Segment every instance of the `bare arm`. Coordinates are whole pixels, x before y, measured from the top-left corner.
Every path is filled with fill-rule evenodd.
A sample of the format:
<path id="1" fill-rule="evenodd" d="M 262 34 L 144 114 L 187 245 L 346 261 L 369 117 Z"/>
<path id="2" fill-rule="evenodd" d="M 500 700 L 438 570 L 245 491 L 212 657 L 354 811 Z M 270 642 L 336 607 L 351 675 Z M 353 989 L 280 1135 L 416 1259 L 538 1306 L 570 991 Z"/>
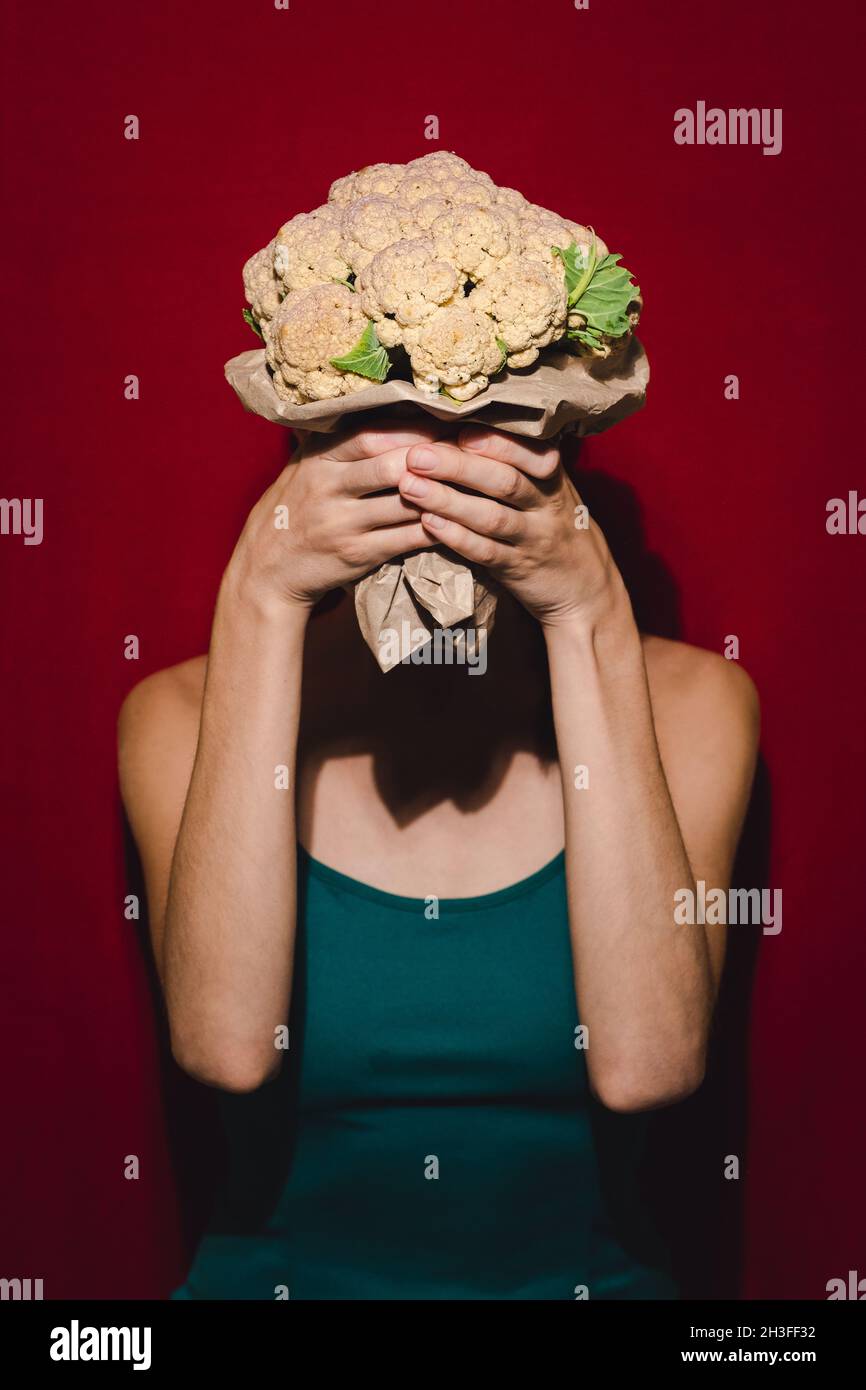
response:
<path id="1" fill-rule="evenodd" d="M 144 864 L 155 956 L 164 988 L 174 1053 L 181 1065 L 202 1080 L 229 1090 L 252 1090 L 276 1071 L 282 1054 L 275 1046 L 275 1029 L 286 1022 L 290 1005 L 295 923 L 295 759 L 305 630 L 311 608 L 320 594 L 356 579 L 395 555 L 431 544 L 413 508 L 392 491 L 405 466 L 406 448 L 431 431 L 391 428 L 326 442 L 291 465 L 253 510 L 223 579 L 216 608 L 199 724 L 189 698 L 159 677 L 133 692 L 122 713 L 119 732 L 122 792 Z"/>
<path id="2" fill-rule="evenodd" d="M 714 887 L 726 888 L 753 776 L 757 737 L 757 702 L 749 679 L 718 656 L 680 648 L 682 669 L 658 675 L 651 693 L 641 641 L 621 578 L 597 525 L 576 526 L 580 499 L 563 472 L 556 446 L 523 443 L 499 433 L 475 430 L 460 435 L 459 448 L 444 444 L 410 450 L 402 491 L 424 508 L 422 522 L 436 538 L 461 555 L 489 569 L 541 623 L 547 645 L 564 800 L 570 920 L 578 1011 L 588 1030 L 587 1068 L 595 1091 L 609 1107 L 620 1110 L 644 1109 L 680 1098 L 701 1083 L 712 1011 L 724 954 L 724 928 L 676 925 L 674 894 L 702 877 Z M 577 768 L 587 768 L 588 786 L 575 785 Z"/>
<path id="3" fill-rule="evenodd" d="M 158 953 L 176 1057 L 188 1071 L 230 1089 L 248 1090 L 276 1070 L 280 1055 L 275 1046 L 275 1029 L 286 1021 L 290 1001 L 295 918 L 295 758 L 306 613 L 291 605 L 269 608 L 244 598 L 227 575 L 216 607 L 196 757 L 172 862 L 162 942 Z"/>
<path id="4" fill-rule="evenodd" d="M 684 678 L 687 690 L 664 690 L 664 704 L 676 707 L 676 723 L 668 716 L 664 757 L 660 753 L 642 647 L 627 600 L 623 594 L 597 622 L 579 618 L 546 630 L 565 812 L 567 876 L 577 999 L 581 1019 L 588 1027 L 587 1066 L 596 1091 L 609 1107 L 620 1110 L 641 1109 L 677 1100 L 697 1088 L 703 1077 L 707 1041 L 724 955 L 724 928 L 675 923 L 675 893 L 694 888 L 696 877 L 726 890 L 754 770 L 756 712 L 751 685 L 738 669 L 725 667 L 720 657 L 708 657 Z M 581 764 L 587 768 L 588 786 L 574 773 Z"/>

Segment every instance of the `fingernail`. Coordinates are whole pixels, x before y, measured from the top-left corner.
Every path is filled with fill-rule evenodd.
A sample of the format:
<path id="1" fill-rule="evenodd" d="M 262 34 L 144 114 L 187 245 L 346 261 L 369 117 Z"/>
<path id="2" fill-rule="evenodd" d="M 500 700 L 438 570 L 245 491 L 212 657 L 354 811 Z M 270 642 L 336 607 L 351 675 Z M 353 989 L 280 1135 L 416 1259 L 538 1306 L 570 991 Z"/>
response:
<path id="1" fill-rule="evenodd" d="M 429 490 L 428 484 L 424 479 L 416 478 L 409 474 L 407 477 L 407 481 L 402 484 L 401 490 L 404 495 L 415 498 L 420 498 L 427 494 Z"/>
<path id="2" fill-rule="evenodd" d="M 409 466 L 414 469 L 419 469 L 423 470 L 435 468 L 439 462 L 438 455 L 431 449 L 423 447 L 416 447 L 412 452 L 412 460 Z"/>
<path id="3" fill-rule="evenodd" d="M 444 518 L 428 513 L 423 513 L 422 518 L 423 524 L 433 529 L 441 529 L 445 523 Z"/>

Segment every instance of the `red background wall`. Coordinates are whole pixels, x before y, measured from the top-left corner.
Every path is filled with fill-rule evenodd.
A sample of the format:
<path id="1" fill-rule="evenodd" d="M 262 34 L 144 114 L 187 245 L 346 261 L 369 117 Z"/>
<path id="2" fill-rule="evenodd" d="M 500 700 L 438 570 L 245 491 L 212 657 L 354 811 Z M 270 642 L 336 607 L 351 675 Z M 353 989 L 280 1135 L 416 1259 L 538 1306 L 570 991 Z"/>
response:
<path id="1" fill-rule="evenodd" d="M 224 360 L 254 343 L 240 319 L 242 262 L 289 216 L 324 201 L 331 178 L 373 160 L 400 161 L 446 147 L 537 201 L 597 227 L 638 276 L 647 300 L 642 335 L 654 369 L 647 410 L 586 448 L 582 461 L 633 499 L 653 565 L 675 595 L 683 637 L 718 650 L 733 632 L 764 700 L 764 804 L 773 828 L 767 883 L 784 891 L 784 931 L 761 941 L 751 997 L 740 1004 L 745 1063 L 723 1115 L 745 1104 L 743 1288 L 748 1296 L 824 1298 L 827 1279 L 865 1266 L 861 1049 L 866 666 L 861 623 L 866 537 L 827 535 L 825 502 L 866 482 L 860 433 L 861 19 L 856 0 L 734 0 L 722 5 L 595 0 L 581 12 L 568 0 L 441 0 L 433 5 L 295 0 L 282 12 L 268 0 L 30 5 L 5 5 L 4 66 L 4 497 L 44 497 L 44 544 L 3 535 L 3 900 L 4 1218 L 0 1275 L 45 1278 L 45 1297 L 162 1296 L 182 1272 L 185 1224 L 170 1158 L 158 1042 L 145 960 L 135 925 L 124 920 L 124 846 L 115 779 L 114 722 L 122 694 L 143 675 L 204 649 L 215 586 L 245 512 L 286 455 L 287 435 L 244 413 L 221 377 Z M 677 147 L 673 110 L 704 100 L 710 105 L 784 108 L 783 153 L 768 158 L 756 147 Z M 207 1127 L 186 1161 L 187 1186 L 201 1191 L 212 1156 Z M 718 1152 L 697 1190 L 699 1205 L 728 1202 Z M 202 1098 L 168 1071 L 169 1092 L 189 1107 Z M 142 122 L 139 142 L 123 139 L 123 118 L 133 112 Z M 123 400 L 125 374 L 141 376 L 141 400 Z M 123 1180 L 124 1155 L 141 1156 L 140 1181 Z M 439 115 L 439 145 L 423 140 L 424 116 Z M 141 661 L 124 660 L 123 638 L 140 635 Z M 740 376 L 740 401 L 722 398 L 726 374 Z"/>

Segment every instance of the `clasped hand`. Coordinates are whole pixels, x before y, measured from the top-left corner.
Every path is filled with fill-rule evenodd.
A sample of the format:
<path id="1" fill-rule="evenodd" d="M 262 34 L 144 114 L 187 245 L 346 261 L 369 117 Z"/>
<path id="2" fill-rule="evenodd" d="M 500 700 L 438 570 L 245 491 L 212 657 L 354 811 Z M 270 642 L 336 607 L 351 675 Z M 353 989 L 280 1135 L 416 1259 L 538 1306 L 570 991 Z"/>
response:
<path id="1" fill-rule="evenodd" d="M 260 597 L 309 608 L 330 589 L 353 583 L 385 562 L 438 544 L 487 571 L 546 628 L 579 616 L 595 617 L 623 586 L 602 533 L 588 514 L 563 466 L 558 446 L 475 426 L 463 430 L 452 440 L 441 440 L 435 420 L 414 425 L 392 420 L 338 436 L 302 435 L 300 451 L 250 513 L 229 568 L 233 578 Z"/>

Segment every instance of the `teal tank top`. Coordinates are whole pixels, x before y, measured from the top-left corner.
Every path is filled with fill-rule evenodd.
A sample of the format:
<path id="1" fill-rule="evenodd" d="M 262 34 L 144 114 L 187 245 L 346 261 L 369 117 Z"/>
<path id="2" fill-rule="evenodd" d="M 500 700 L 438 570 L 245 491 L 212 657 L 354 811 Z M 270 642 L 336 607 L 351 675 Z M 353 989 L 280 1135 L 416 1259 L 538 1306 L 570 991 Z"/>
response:
<path id="1" fill-rule="evenodd" d="M 614 1115 L 591 1097 L 578 1029 L 566 901 L 564 855 L 510 888 L 471 898 L 414 899 L 380 891 L 324 866 L 299 849 L 298 922 L 289 1044 L 281 1074 L 254 1093 L 219 1095 L 228 1148 L 228 1170 L 210 1228 L 175 1299 L 537 1300 L 676 1298 L 678 1294 L 639 1182 L 647 1115 Z"/>

